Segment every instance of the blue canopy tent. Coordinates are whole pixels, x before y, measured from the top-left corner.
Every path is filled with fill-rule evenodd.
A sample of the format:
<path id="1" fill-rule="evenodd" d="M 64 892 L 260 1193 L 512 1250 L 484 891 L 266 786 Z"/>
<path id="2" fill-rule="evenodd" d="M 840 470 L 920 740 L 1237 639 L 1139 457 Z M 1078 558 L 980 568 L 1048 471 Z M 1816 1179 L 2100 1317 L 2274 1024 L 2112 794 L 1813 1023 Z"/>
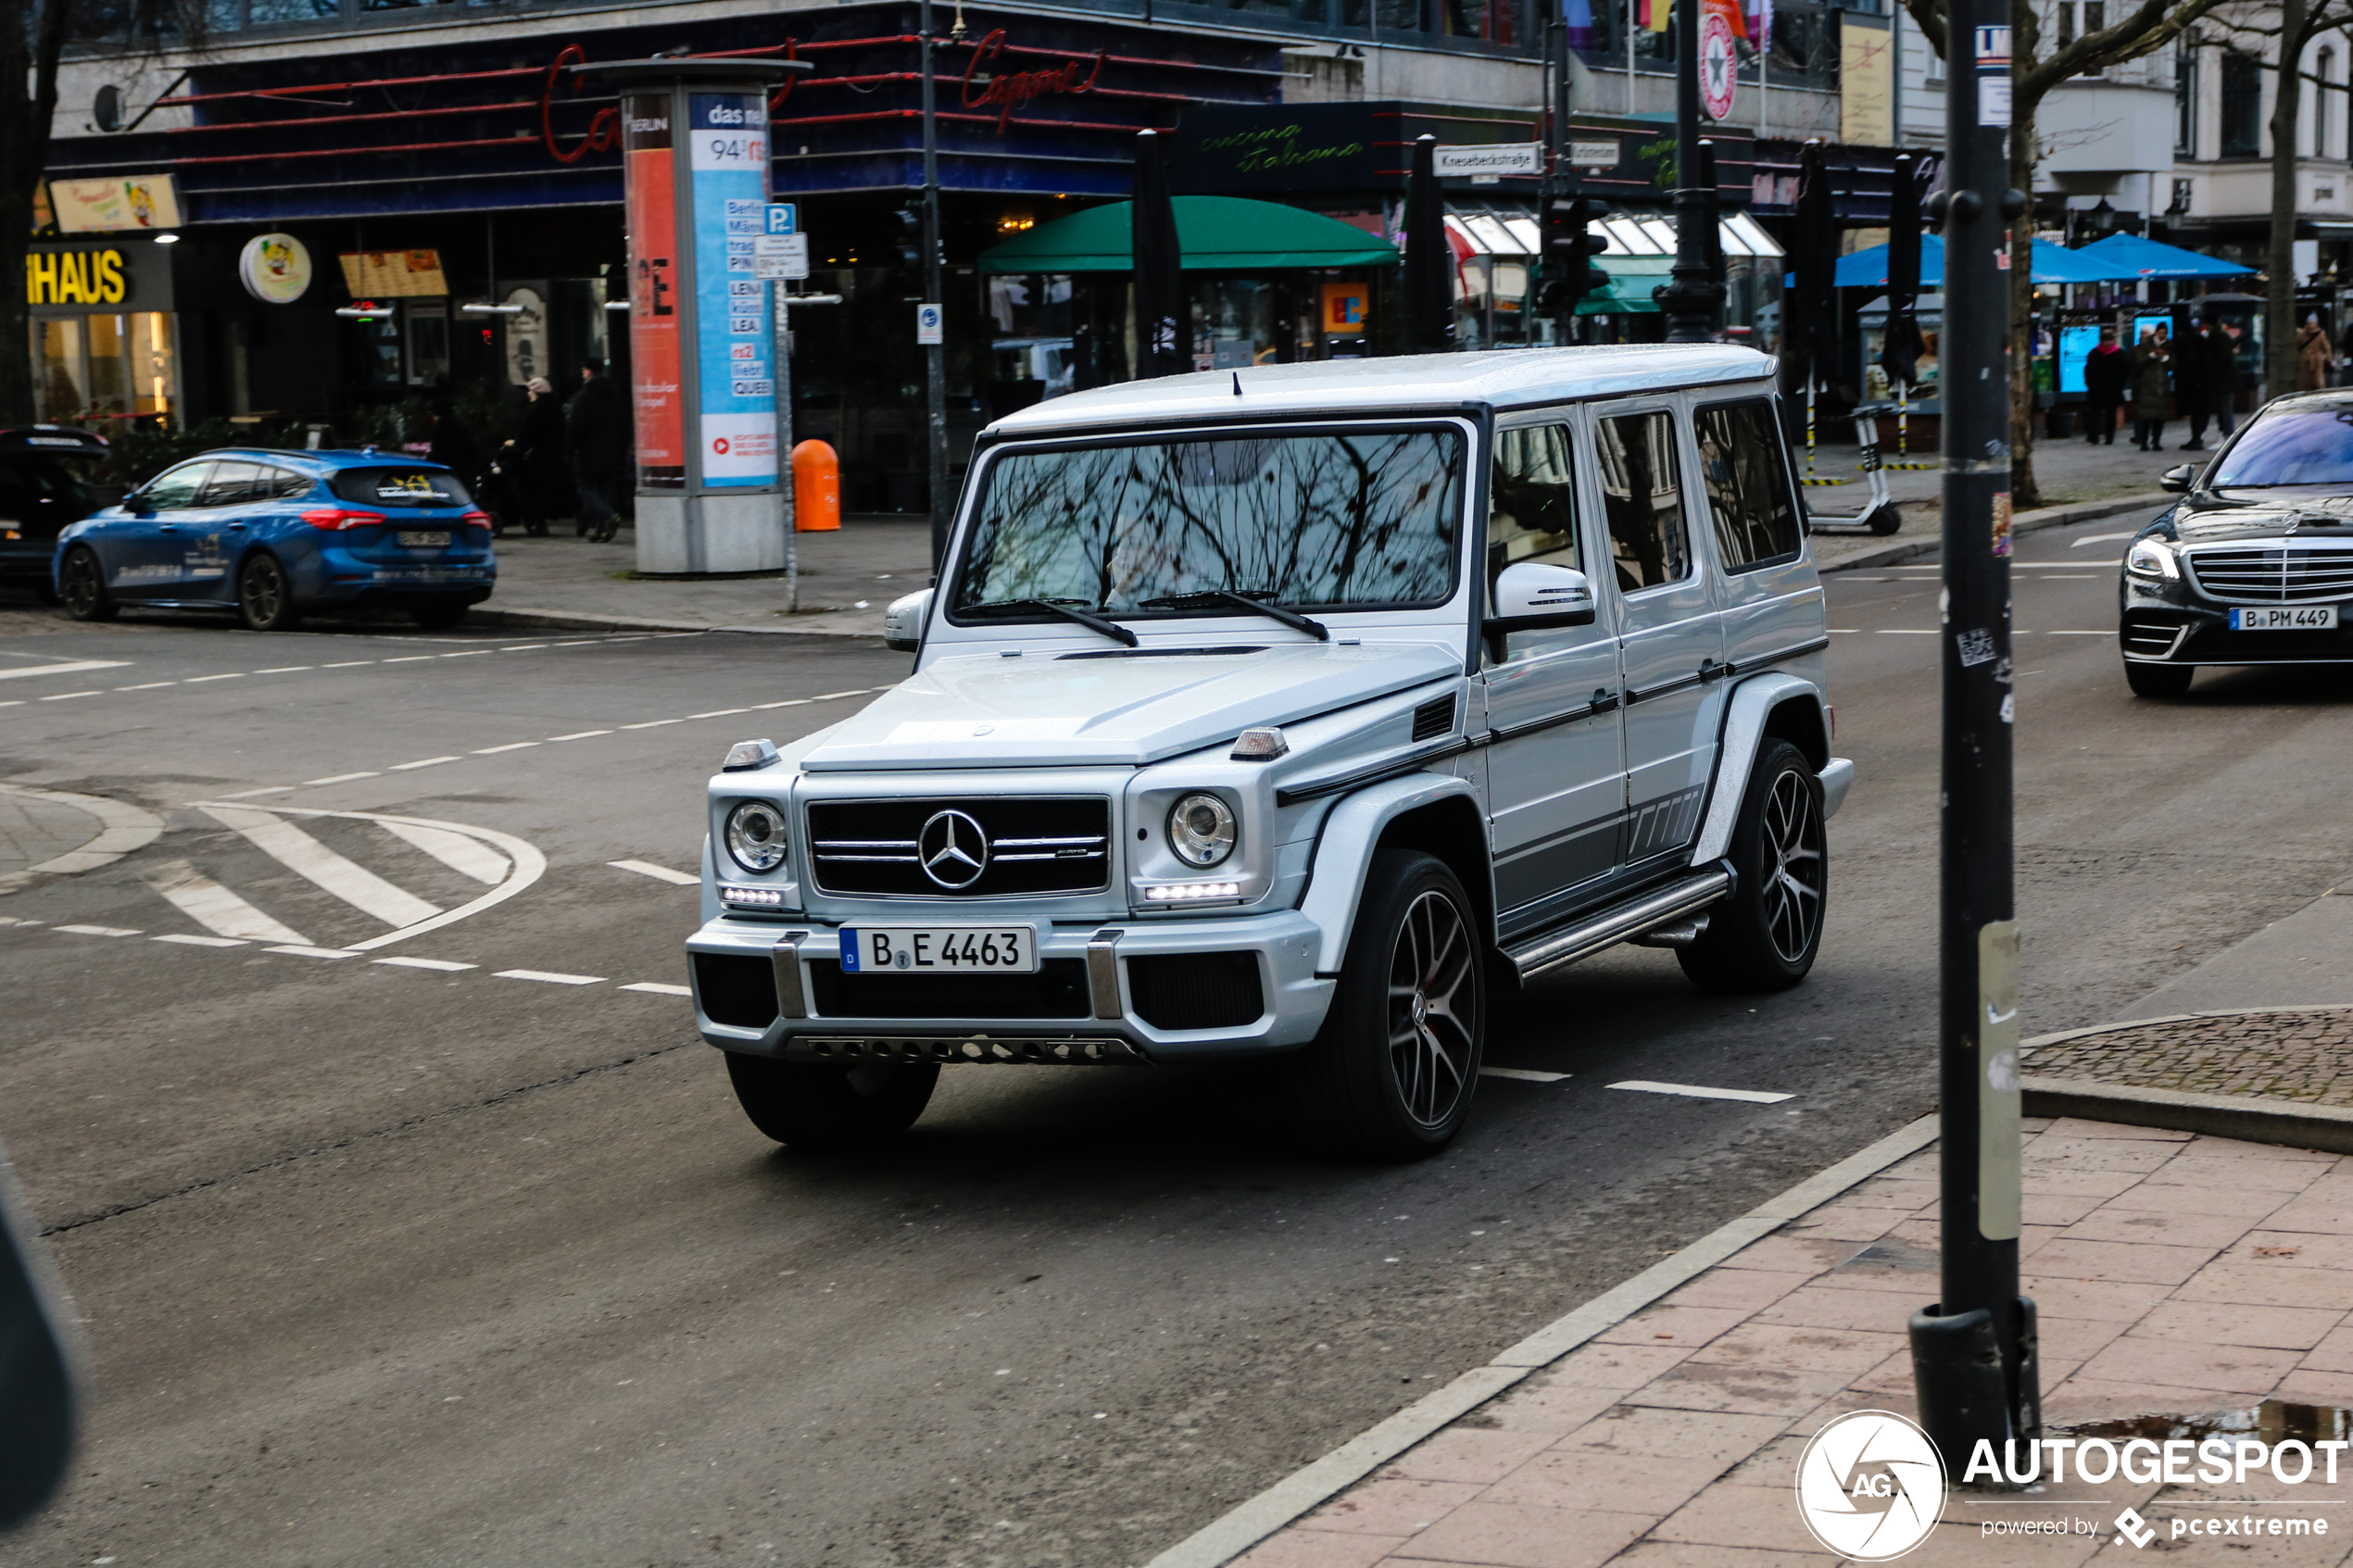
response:
<path id="1" fill-rule="evenodd" d="M 2206 279 L 2251 275 L 2254 270 L 2172 245 L 2125 233 L 2117 233 L 2082 248 L 2079 255 L 2098 257 L 2103 264 L 2126 269 L 2120 276 L 2158 280 Z"/>
<path id="2" fill-rule="evenodd" d="M 2078 252 L 2046 243 L 2032 245 L 2032 282 L 2049 284 L 2082 284 L 2141 276 L 2135 271 L 2124 270 L 2120 260 L 2091 256 L 2092 246 Z M 1839 258 L 1834 271 L 1838 287 L 1885 287 L 1888 281 L 1888 246 L 1882 245 L 1859 250 Z M 1919 285 L 1924 289 L 1942 283 L 1944 241 L 1936 235 L 1922 235 Z"/>

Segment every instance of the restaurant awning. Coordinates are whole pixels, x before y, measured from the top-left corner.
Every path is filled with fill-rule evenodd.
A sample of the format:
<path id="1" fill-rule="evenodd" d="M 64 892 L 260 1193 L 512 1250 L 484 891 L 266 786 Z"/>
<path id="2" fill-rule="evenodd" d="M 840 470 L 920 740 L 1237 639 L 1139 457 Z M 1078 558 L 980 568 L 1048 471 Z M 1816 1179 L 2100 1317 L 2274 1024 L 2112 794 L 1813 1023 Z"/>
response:
<path id="1" fill-rule="evenodd" d="M 1396 265 L 1399 250 L 1381 238 L 1336 220 L 1291 207 L 1238 197 L 1180 194 L 1173 199 L 1185 270 L 1261 270 Z M 1037 228 L 982 252 L 977 264 L 982 274 L 1132 271 L 1130 203 L 1123 201 L 1090 208 Z"/>
<path id="2" fill-rule="evenodd" d="M 2123 275 L 2158 280 L 2179 280 L 2252 275 L 2253 269 L 2132 234 L 2118 233 L 2081 248 L 2077 254 L 2128 270 Z"/>
<path id="3" fill-rule="evenodd" d="M 2038 242 L 2032 246 L 2032 282 L 2046 284 L 2085 284 L 2138 276 L 2091 247 L 2072 252 L 2059 245 Z M 1837 259 L 1835 278 L 1838 287 L 1886 287 L 1888 246 L 1881 245 L 1855 251 Z M 1942 285 L 1944 244 L 1938 235 L 1922 235 L 1919 282 L 1924 288 Z"/>

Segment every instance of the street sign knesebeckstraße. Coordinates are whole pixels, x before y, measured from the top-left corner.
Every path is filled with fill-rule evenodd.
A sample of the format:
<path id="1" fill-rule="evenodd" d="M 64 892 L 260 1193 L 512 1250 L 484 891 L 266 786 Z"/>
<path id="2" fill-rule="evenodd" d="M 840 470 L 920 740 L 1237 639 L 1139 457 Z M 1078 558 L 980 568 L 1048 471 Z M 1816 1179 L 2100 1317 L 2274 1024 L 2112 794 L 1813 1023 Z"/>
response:
<path id="1" fill-rule="evenodd" d="M 797 232 L 771 232 L 755 238 L 754 274 L 761 279 L 796 281 L 810 278 L 809 236 Z"/>
<path id="2" fill-rule="evenodd" d="M 1434 171 L 1441 177 L 1489 176 L 1504 174 L 1541 175 L 1542 171 L 1542 150 L 1541 144 L 1532 142 L 1473 145 L 1440 146 L 1434 149 Z"/>

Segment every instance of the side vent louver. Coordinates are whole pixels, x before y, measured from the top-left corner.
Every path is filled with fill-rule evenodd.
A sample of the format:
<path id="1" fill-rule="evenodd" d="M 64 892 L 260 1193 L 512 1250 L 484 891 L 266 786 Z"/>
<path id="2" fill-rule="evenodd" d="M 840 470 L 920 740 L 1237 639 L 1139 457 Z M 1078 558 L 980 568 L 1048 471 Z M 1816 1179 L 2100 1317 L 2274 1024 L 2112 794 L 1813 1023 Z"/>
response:
<path id="1" fill-rule="evenodd" d="M 1454 726 L 1455 698 L 1452 694 L 1419 705 L 1414 710 L 1410 740 L 1416 743 L 1443 736 L 1451 733 Z"/>

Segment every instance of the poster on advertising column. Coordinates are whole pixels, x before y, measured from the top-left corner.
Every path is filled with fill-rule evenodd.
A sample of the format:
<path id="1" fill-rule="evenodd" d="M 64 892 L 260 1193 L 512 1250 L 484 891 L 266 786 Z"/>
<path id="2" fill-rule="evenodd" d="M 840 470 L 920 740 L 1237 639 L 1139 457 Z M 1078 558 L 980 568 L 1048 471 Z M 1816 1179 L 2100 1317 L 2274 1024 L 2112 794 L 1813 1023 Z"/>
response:
<path id="1" fill-rule="evenodd" d="M 633 412 L 641 487 L 681 490 L 686 483 L 677 311 L 676 214 L 670 94 L 631 95 L 625 100 L 623 135 L 626 208 L 632 262 L 629 284 Z"/>
<path id="2" fill-rule="evenodd" d="M 758 94 L 694 94 L 689 95 L 689 157 L 693 192 L 702 486 L 711 489 L 774 487 L 779 475 L 768 286 L 756 271 L 757 245 L 766 225 L 768 144 L 765 97 Z"/>

